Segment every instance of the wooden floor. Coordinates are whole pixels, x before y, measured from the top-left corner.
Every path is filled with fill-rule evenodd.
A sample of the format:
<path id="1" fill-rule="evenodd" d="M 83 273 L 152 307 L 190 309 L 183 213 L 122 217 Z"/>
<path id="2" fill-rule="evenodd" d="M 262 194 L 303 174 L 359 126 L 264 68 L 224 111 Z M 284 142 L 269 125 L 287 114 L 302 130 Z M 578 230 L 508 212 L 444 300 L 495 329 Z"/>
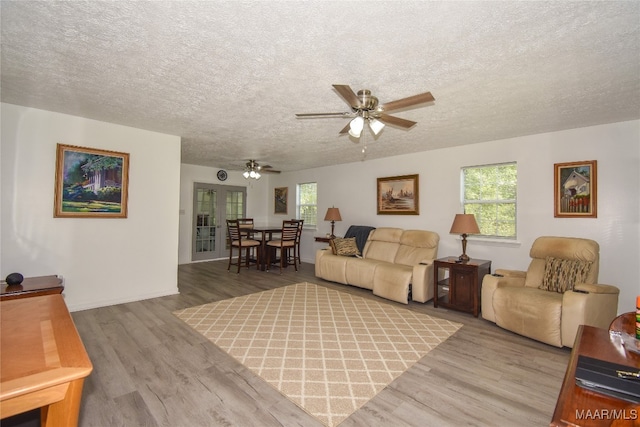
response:
<path id="1" fill-rule="evenodd" d="M 312 264 L 303 264 L 297 273 L 290 267 L 281 276 L 276 269 L 269 272 L 242 269 L 240 274 L 228 273 L 224 261 L 180 265 L 178 278 L 180 295 L 171 296 L 72 313 L 74 320 L 94 365 L 94 371 L 85 383 L 80 419 L 80 426 L 312 426 L 320 426 L 319 422 L 210 342 L 172 315 L 174 310 L 305 281 L 312 282 L 369 298 L 376 298 L 370 291 L 331 283 L 315 278 Z M 341 426 L 545 426 L 550 422 L 569 356 L 569 350 L 551 347 L 505 331 L 488 322 L 466 314 L 434 308 L 431 303 L 411 303 L 406 308 L 465 324 L 456 334 L 432 351 L 344 422 Z"/>

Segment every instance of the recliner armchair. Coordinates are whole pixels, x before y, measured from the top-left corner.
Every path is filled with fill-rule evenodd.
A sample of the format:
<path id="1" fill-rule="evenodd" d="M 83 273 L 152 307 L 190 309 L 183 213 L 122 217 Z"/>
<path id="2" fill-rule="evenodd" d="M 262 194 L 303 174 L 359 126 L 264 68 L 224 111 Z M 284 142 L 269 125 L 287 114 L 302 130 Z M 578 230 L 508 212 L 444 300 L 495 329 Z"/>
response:
<path id="1" fill-rule="evenodd" d="M 606 329 L 617 314 L 619 288 L 609 285 L 597 284 L 599 269 L 599 244 L 590 239 L 545 236 L 537 238 L 531 247 L 530 254 L 532 260 L 527 271 L 497 269 L 493 275 L 487 275 L 483 278 L 481 300 L 483 318 L 493 322 L 503 328 L 542 342 L 559 347 L 573 347 L 579 325 L 584 324 Z"/>

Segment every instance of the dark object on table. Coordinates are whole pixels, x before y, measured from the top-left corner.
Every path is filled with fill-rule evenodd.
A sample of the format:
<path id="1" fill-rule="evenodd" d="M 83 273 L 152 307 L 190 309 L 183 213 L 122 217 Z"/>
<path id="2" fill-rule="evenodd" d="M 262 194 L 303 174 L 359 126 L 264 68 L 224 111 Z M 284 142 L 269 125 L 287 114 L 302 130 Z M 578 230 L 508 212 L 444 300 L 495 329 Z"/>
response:
<path id="1" fill-rule="evenodd" d="M 603 394 L 627 401 L 633 403 L 640 403 L 640 387 L 639 368 L 635 366 L 622 365 L 581 355 L 578 358 L 576 373 L 576 384 L 581 387 Z"/>
<path id="2" fill-rule="evenodd" d="M 5 280 L 8 286 L 9 285 L 18 285 L 22 283 L 24 279 L 23 275 L 19 273 L 12 273 L 7 276 Z"/>

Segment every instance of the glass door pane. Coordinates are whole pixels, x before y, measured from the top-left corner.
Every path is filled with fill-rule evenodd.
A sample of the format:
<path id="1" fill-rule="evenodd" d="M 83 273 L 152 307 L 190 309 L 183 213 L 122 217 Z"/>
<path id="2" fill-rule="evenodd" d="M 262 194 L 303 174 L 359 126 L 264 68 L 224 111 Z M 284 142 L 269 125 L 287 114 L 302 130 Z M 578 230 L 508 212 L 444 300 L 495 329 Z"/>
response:
<path id="1" fill-rule="evenodd" d="M 192 260 L 196 261 L 225 258 L 229 256 L 229 245 L 226 228 L 226 219 L 233 219 L 246 217 L 246 187 L 227 186 L 199 183 L 195 183 L 193 197 L 194 204 L 193 231 Z"/>
<path id="2" fill-rule="evenodd" d="M 193 260 L 213 259 L 216 249 L 216 231 L 217 222 L 216 218 L 217 194 L 216 190 L 205 188 L 195 188 L 195 195 L 196 202 L 194 212 L 196 216 L 194 241 Z"/>
<path id="3" fill-rule="evenodd" d="M 226 219 L 231 219 L 244 218 L 246 210 L 245 209 L 244 204 L 246 192 L 245 190 L 240 191 L 228 190 L 226 192 L 226 207 L 225 205 Z M 225 250 L 229 250 L 230 242 L 227 235 L 225 246 Z"/>

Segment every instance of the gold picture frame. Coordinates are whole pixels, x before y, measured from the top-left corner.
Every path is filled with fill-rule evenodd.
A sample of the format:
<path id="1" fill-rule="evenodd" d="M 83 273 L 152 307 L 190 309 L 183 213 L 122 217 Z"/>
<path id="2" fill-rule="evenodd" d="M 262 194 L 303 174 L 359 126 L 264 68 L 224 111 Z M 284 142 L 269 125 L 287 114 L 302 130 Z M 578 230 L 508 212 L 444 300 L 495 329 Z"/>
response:
<path id="1" fill-rule="evenodd" d="M 554 217 L 559 218 L 597 218 L 597 160 L 583 161 L 554 164 Z"/>
<path id="2" fill-rule="evenodd" d="M 288 212 L 288 187 L 276 187 L 274 190 L 274 214 L 282 214 L 286 215 Z"/>
<path id="3" fill-rule="evenodd" d="M 377 178 L 377 215 L 419 215 L 419 174 L 407 175 L 381 178 Z"/>
<path id="4" fill-rule="evenodd" d="M 129 154 L 99 149 L 60 144 L 57 144 L 54 208 L 54 217 L 63 218 L 127 218 L 128 200 L 128 180 Z"/>

